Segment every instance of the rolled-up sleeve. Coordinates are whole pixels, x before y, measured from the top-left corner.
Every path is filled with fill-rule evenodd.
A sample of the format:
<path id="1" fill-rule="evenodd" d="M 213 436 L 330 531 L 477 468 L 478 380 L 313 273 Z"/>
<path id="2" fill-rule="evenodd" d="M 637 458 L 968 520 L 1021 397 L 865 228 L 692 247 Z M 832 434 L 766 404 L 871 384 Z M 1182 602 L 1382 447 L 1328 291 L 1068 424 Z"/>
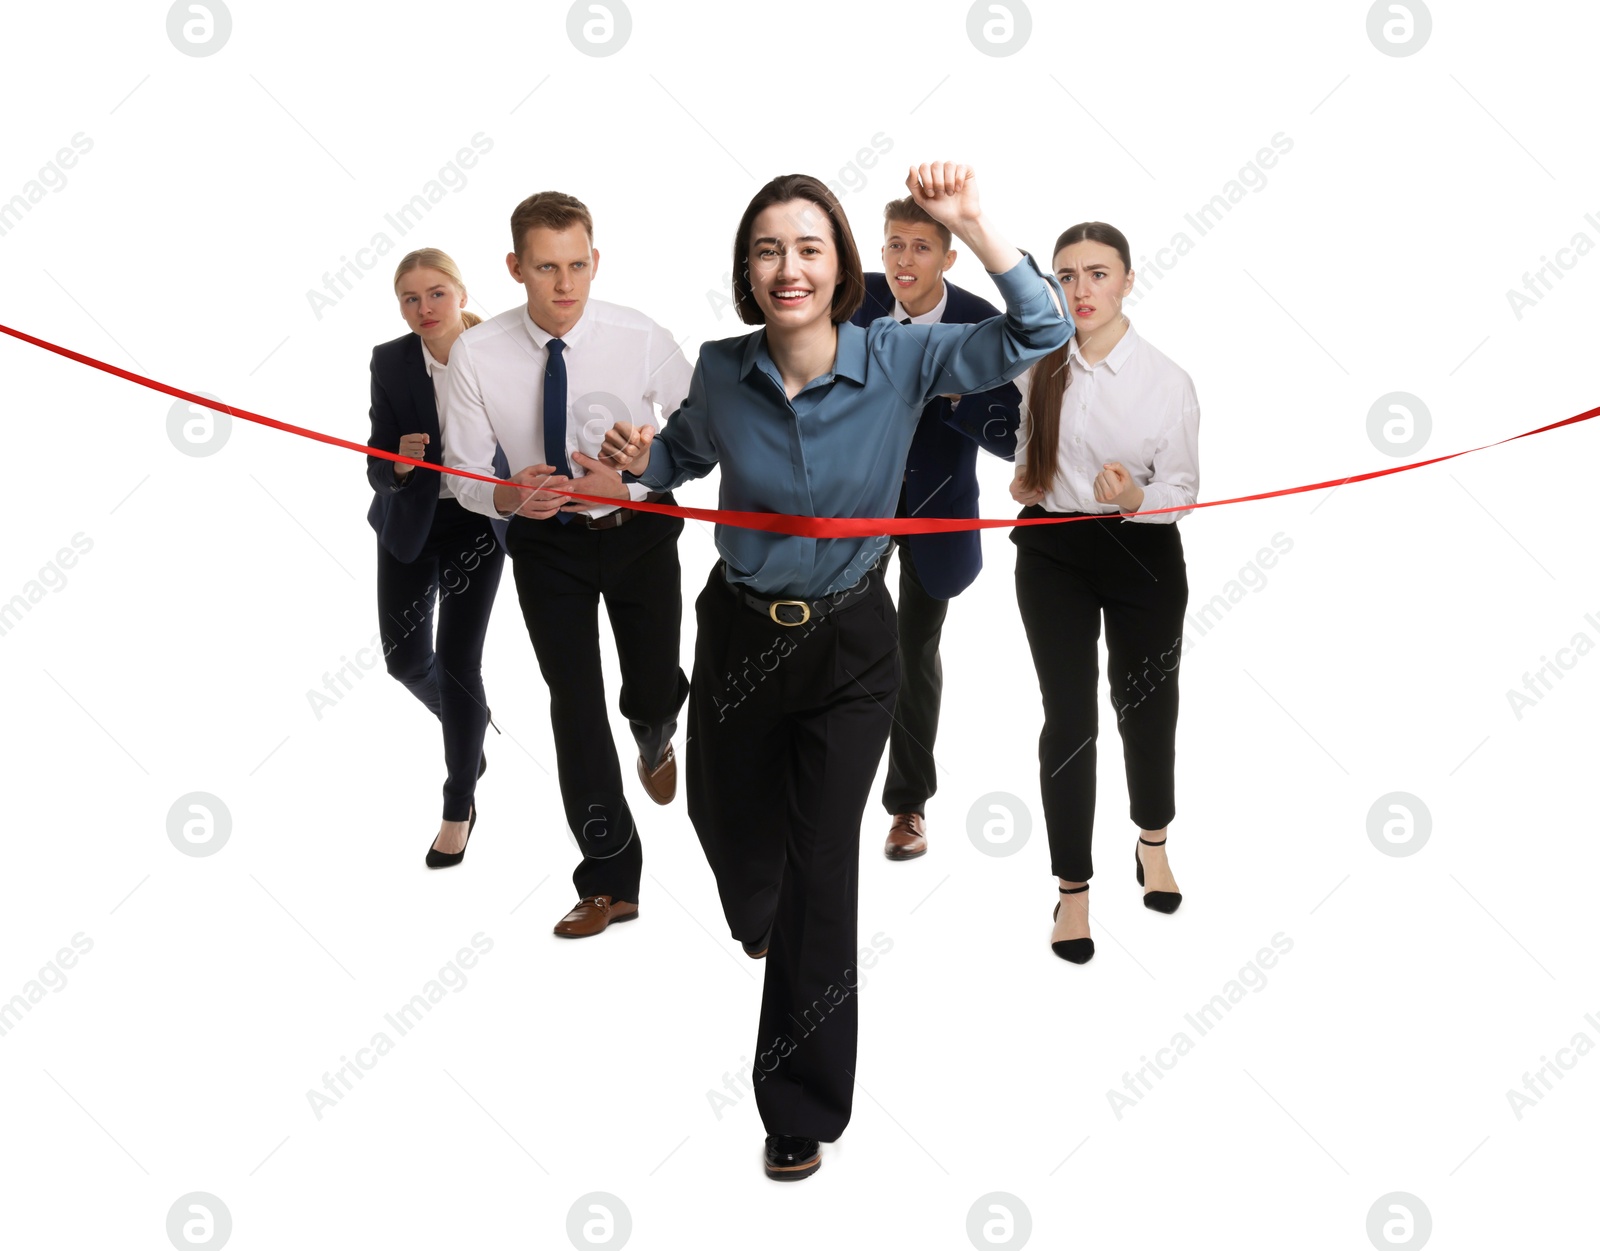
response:
<path id="1" fill-rule="evenodd" d="M 494 462 L 497 445 L 467 341 L 462 336 L 453 345 L 449 367 L 438 377 L 437 402 L 443 448 L 443 460 L 446 465 L 491 477 L 496 476 Z M 502 518 L 493 501 L 494 484 L 454 475 L 450 486 L 463 507 L 492 518 Z"/>
<path id="2" fill-rule="evenodd" d="M 656 491 L 671 490 L 685 481 L 706 475 L 718 462 L 720 455 L 712 433 L 704 374 L 707 353 L 703 350 L 693 369 L 686 396 L 653 439 L 649 467 L 635 480 Z"/>

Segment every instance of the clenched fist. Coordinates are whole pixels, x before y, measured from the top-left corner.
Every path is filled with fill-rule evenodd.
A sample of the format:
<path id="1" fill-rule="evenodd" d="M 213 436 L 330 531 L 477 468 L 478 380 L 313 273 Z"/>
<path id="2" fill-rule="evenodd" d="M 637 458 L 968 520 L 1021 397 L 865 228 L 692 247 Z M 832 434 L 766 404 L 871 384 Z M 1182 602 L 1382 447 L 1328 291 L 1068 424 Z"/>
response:
<path id="1" fill-rule="evenodd" d="M 602 453 L 620 473 L 641 462 L 633 471 L 639 474 L 648 463 L 650 446 L 656 432 L 653 426 L 636 426 L 626 421 L 618 421 L 606 434 L 602 443 Z"/>

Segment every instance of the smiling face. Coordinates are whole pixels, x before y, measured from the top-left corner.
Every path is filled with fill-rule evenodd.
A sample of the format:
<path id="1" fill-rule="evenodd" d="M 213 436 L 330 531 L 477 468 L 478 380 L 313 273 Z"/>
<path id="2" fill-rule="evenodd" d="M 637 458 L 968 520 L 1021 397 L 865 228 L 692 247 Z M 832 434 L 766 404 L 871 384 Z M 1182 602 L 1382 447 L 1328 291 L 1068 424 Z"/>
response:
<path id="1" fill-rule="evenodd" d="M 830 218 L 822 207 L 809 200 L 795 199 L 766 207 L 752 220 L 747 255 L 751 292 L 769 328 L 784 332 L 812 325 L 817 319 L 830 320 L 835 288 L 843 281 Z"/>
<path id="2" fill-rule="evenodd" d="M 461 315 L 468 298 L 442 271 L 422 265 L 400 276 L 397 286 L 397 295 L 402 315 L 409 327 L 429 343 L 452 337 L 461 331 Z"/>
<path id="3" fill-rule="evenodd" d="M 508 254 L 507 263 L 511 276 L 525 287 L 528 297 L 528 312 L 535 324 L 552 336 L 560 337 L 578 323 L 589 296 L 591 283 L 598 267 L 599 256 L 582 224 L 575 223 L 560 230 L 536 226 L 526 230 L 520 255 Z"/>
<path id="4" fill-rule="evenodd" d="M 909 314 L 916 317 L 937 305 L 943 289 L 942 275 L 956 260 L 956 250 L 945 248 L 943 240 L 931 224 L 891 219 L 885 225 L 885 240 L 881 253 L 885 273 L 891 289 Z"/>
<path id="5" fill-rule="evenodd" d="M 1131 292 L 1134 281 L 1133 272 L 1125 269 L 1116 248 L 1091 240 L 1085 240 L 1063 247 L 1054 258 L 1054 270 L 1068 296 L 1069 310 L 1073 318 L 1080 344 L 1096 330 L 1117 324 L 1125 296 Z"/>

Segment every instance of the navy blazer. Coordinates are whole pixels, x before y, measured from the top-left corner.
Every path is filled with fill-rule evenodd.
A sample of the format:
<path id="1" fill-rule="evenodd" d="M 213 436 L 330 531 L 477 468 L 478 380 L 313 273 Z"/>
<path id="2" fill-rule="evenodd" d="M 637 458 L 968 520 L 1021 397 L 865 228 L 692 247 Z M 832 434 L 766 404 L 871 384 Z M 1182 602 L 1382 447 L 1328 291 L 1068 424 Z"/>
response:
<path id="1" fill-rule="evenodd" d="M 371 434 L 368 446 L 396 453 L 402 434 L 426 433 L 431 437 L 422 460 L 442 466 L 442 441 L 433 384 L 423 360 L 421 338 L 413 332 L 374 347 L 371 362 Z M 418 557 L 430 532 L 439 495 L 438 475 L 416 469 L 397 482 L 394 475 L 395 462 L 368 455 L 367 476 L 375 494 L 367 516 L 383 547 L 400 562 L 409 563 Z M 495 446 L 493 471 L 504 480 L 510 477 L 509 465 L 501 447 Z M 507 520 L 486 517 L 503 549 L 506 545 Z"/>
<path id="2" fill-rule="evenodd" d="M 906 511 L 909 516 L 977 518 L 979 490 L 975 466 L 978 447 L 1009 461 L 1014 459 L 1020 416 L 1021 394 L 1015 385 L 1008 382 L 997 388 L 963 397 L 958 406 L 940 395 L 925 406 L 909 450 L 905 478 Z M 905 536 L 922 586 L 935 599 L 950 599 L 973 583 L 982 567 L 981 541 L 977 530 L 950 533 Z M 947 299 L 941 323 L 971 324 L 1002 315 L 990 302 L 946 281 Z M 861 326 L 894 313 L 895 299 L 884 273 L 865 273 L 866 298 L 852 320 Z"/>

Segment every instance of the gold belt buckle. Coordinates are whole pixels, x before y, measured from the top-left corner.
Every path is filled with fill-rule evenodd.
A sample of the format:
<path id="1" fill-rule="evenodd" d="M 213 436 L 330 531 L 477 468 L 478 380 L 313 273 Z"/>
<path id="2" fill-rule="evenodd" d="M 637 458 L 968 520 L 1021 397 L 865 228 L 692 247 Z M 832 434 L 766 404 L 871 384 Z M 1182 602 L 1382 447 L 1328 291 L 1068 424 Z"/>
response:
<path id="1" fill-rule="evenodd" d="M 769 616 L 775 623 L 785 627 L 794 627 L 806 624 L 810 620 L 811 612 L 808 601 L 800 600 L 774 600 L 769 603 Z M 791 622 L 782 620 L 778 617 L 776 609 L 781 605 L 797 605 L 801 607 L 804 614 L 799 621 Z"/>

